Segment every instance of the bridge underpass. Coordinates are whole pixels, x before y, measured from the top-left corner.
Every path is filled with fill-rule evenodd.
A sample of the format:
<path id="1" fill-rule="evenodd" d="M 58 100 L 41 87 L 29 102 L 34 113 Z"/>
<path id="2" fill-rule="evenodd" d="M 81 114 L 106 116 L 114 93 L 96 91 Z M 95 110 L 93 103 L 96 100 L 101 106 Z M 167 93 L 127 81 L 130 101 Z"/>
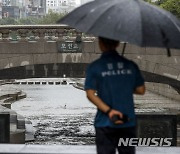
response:
<path id="1" fill-rule="evenodd" d="M 60 25 L 53 25 L 49 26 L 0 26 L 0 33 L 2 34 L 2 38 L 0 42 L 0 79 L 18 79 L 23 78 L 46 77 L 63 77 L 64 73 L 68 77 L 85 77 L 85 70 L 88 64 L 99 57 L 101 53 L 98 47 L 98 40 L 94 37 L 85 35 L 69 27 Z M 171 49 L 172 57 L 167 57 L 166 49 L 154 48 L 143 48 L 133 45 L 127 44 L 124 56 L 136 62 L 139 66 L 147 82 L 149 82 L 148 87 L 153 91 L 171 98 L 180 99 L 179 90 L 180 92 L 180 50 Z M 123 47 L 122 43 L 117 50 L 121 53 Z"/>

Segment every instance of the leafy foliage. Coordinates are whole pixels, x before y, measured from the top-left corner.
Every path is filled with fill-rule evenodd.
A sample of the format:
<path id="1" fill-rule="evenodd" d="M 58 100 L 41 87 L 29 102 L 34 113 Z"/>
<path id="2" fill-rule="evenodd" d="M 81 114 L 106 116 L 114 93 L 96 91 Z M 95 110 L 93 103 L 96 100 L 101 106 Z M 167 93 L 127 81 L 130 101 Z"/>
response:
<path id="1" fill-rule="evenodd" d="M 57 13 L 50 10 L 48 14 L 47 14 L 42 18 L 29 17 L 25 18 L 18 19 L 10 18 L 6 18 L 0 19 L 0 25 L 28 25 L 45 24 L 56 24 L 57 21 L 65 15 L 66 14 L 61 13 Z M 154 1 L 150 0 L 143 0 L 145 1 L 155 5 L 157 5 L 169 11 L 173 14 L 180 18 L 180 0 L 158 0 Z"/>
<path id="2" fill-rule="evenodd" d="M 57 21 L 65 15 L 65 14 L 60 13 L 62 14 L 60 14 L 55 12 L 49 11 L 49 13 L 37 22 L 39 23 L 37 24 L 56 24 Z"/>
<path id="3" fill-rule="evenodd" d="M 26 17 L 28 18 L 22 18 L 17 21 L 19 25 L 34 25 L 38 23 L 39 19 L 31 17 Z"/>
<path id="4" fill-rule="evenodd" d="M 170 12 L 179 18 L 180 18 L 180 0 L 158 0 L 154 1 L 150 0 L 143 0 L 145 1 L 155 5 L 157 5 L 166 10 Z"/>
<path id="5" fill-rule="evenodd" d="M 46 24 L 56 24 L 57 21 L 65 15 L 66 14 L 51 12 L 53 11 L 49 11 L 49 13 L 42 18 L 29 17 L 25 18 L 16 19 L 12 18 L 6 18 L 0 19 L 0 25 L 32 25 L 43 24 L 41 25 Z"/>
<path id="6" fill-rule="evenodd" d="M 180 0 L 166 0 L 164 3 L 160 4 L 161 7 L 169 11 L 173 14 L 177 16 L 179 19 L 180 17 Z"/>
<path id="7" fill-rule="evenodd" d="M 12 18 L 5 18 L 0 20 L 0 25 L 17 25 L 18 23 L 16 19 Z"/>

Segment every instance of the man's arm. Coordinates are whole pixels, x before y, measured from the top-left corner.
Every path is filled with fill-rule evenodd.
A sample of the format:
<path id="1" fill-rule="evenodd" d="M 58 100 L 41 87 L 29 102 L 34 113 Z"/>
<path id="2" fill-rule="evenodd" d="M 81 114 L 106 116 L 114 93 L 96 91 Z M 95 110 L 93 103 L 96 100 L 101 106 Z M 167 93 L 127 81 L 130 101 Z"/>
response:
<path id="1" fill-rule="evenodd" d="M 144 95 L 146 90 L 145 85 L 144 85 L 137 87 L 134 92 L 135 93 L 133 94 Z"/>
<path id="2" fill-rule="evenodd" d="M 95 105 L 96 105 L 98 109 L 105 113 L 107 113 L 108 109 L 109 110 L 111 111 L 108 113 L 109 118 L 111 119 L 113 116 L 114 115 L 118 115 L 121 119 L 123 116 L 124 115 L 120 112 L 116 110 L 112 109 L 105 103 L 101 100 L 101 98 L 95 95 L 96 91 L 92 89 L 88 89 L 87 91 L 86 89 L 86 94 L 88 99 Z M 124 122 L 120 121 L 119 119 L 116 123 L 116 124 L 120 124 Z"/>

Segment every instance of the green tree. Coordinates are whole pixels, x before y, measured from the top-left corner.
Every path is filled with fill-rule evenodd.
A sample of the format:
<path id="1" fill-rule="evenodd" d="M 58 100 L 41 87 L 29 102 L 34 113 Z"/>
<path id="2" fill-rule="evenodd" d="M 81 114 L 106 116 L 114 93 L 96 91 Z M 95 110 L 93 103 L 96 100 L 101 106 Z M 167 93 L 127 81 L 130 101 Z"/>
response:
<path id="1" fill-rule="evenodd" d="M 169 11 L 173 14 L 177 16 L 179 19 L 180 17 L 180 0 L 166 0 L 164 3 L 160 4 L 160 8 L 161 7 Z"/>
<path id="2" fill-rule="evenodd" d="M 179 18 L 180 18 L 180 0 L 158 0 L 154 1 L 150 0 L 143 0 L 145 1 L 158 6 L 170 12 Z"/>
<path id="3" fill-rule="evenodd" d="M 39 19 L 38 18 L 28 17 L 26 18 L 22 18 L 18 20 L 18 24 L 21 25 L 36 25 L 38 23 Z"/>
<path id="4" fill-rule="evenodd" d="M 6 18 L 0 19 L 0 25 L 18 25 L 16 24 L 21 25 L 30 25 L 45 24 L 56 24 L 57 21 L 65 15 L 65 13 L 58 13 L 51 11 L 49 11 L 49 13 L 43 17 L 41 18 L 29 17 L 18 19 L 10 18 Z"/>
<path id="5" fill-rule="evenodd" d="M 2 18 L 4 19 L 0 19 L 0 25 L 17 25 L 18 23 L 16 19 L 12 18 Z"/>
<path id="6" fill-rule="evenodd" d="M 152 1 L 150 0 L 143 0 L 146 2 L 152 3 Z"/>
<path id="7" fill-rule="evenodd" d="M 153 2 L 154 4 L 159 5 L 160 5 L 166 2 L 168 0 L 157 0 Z"/>
<path id="8" fill-rule="evenodd" d="M 66 14 L 61 13 L 57 13 L 52 11 L 48 11 L 50 12 L 38 21 L 38 24 L 56 24 L 57 21 L 65 15 Z"/>

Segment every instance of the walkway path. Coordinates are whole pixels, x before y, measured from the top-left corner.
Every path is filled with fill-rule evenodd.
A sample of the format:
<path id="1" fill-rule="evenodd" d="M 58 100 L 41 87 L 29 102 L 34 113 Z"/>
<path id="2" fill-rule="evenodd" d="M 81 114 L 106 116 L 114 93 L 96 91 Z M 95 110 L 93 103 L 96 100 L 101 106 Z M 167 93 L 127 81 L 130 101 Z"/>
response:
<path id="1" fill-rule="evenodd" d="M 6 154 L 5 153 L 11 154 L 20 153 L 27 154 L 25 153 L 38 154 L 77 154 L 96 154 L 96 150 L 95 146 L 84 146 L 86 145 L 80 146 L 57 146 L 37 145 L 0 145 L 0 153 Z M 180 148 L 174 147 L 137 147 L 137 151 L 136 154 L 179 154 L 180 152 Z"/>

